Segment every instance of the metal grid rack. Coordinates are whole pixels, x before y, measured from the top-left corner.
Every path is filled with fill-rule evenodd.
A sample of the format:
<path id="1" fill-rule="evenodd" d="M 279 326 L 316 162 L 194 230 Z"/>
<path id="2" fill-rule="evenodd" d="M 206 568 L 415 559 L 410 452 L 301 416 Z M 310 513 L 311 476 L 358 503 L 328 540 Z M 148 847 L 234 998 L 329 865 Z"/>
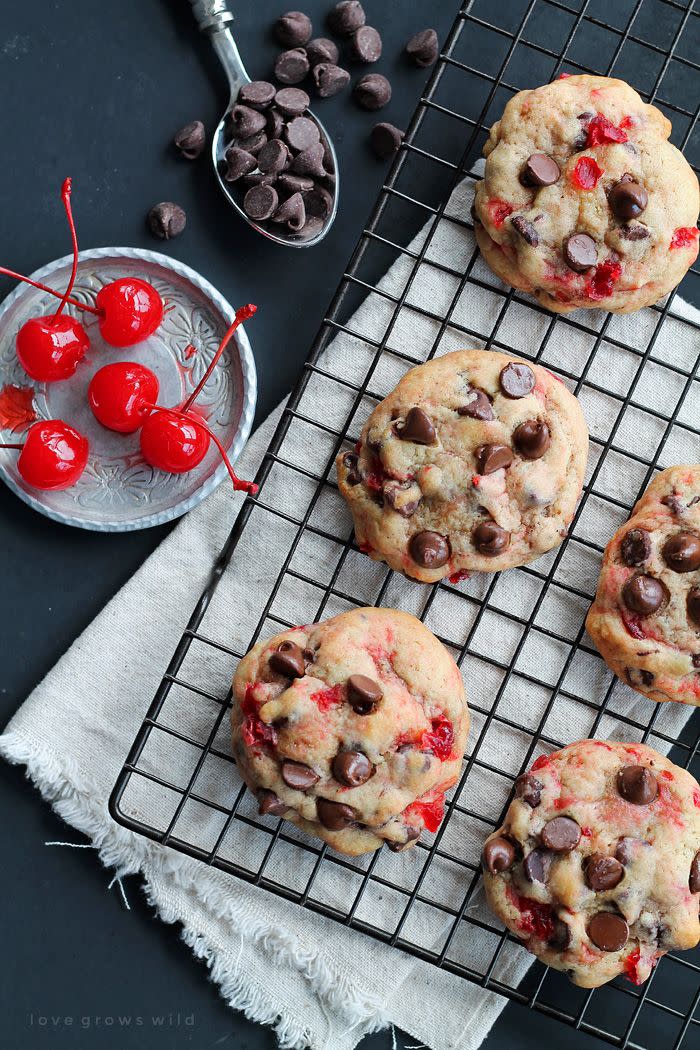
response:
<path id="1" fill-rule="evenodd" d="M 519 767 L 526 768 L 537 750 L 561 746 L 549 729 L 551 714 L 564 697 L 577 702 L 588 717 L 583 735 L 595 736 L 609 713 L 641 739 L 674 748 L 672 758 L 699 774 L 700 724 L 694 715 L 677 738 L 665 730 L 660 705 L 648 704 L 645 719 L 627 717 L 612 704 L 617 684 L 608 676 L 600 697 L 571 694 L 567 673 L 578 653 L 600 660 L 584 639 L 583 618 L 595 586 L 595 568 L 587 585 L 579 588 L 562 578 L 560 568 L 568 550 L 596 561 L 603 548 L 578 528 L 588 506 L 610 509 L 622 521 L 658 466 L 674 428 L 699 436 L 680 411 L 697 393 L 698 352 L 689 368 L 656 356 L 663 326 L 676 323 L 700 345 L 700 326 L 674 311 L 673 296 L 654 312 L 643 345 L 627 345 L 617 338 L 609 315 L 592 327 L 578 314 L 555 318 L 527 299 L 482 277 L 475 251 L 464 268 L 429 259 L 456 287 L 448 309 L 437 312 L 413 302 L 410 309 L 437 325 L 433 354 L 448 327 L 489 347 L 513 349 L 505 339 L 511 313 L 525 304 L 541 322 L 543 335 L 530 357 L 543 362 L 562 330 L 582 336 L 589 348 L 578 371 L 555 366 L 577 395 L 588 393 L 613 399 L 613 422 L 604 438 L 592 435 L 592 468 L 570 536 L 553 556 L 522 570 L 540 588 L 527 617 L 498 610 L 520 633 L 508 658 L 476 651 L 474 641 L 484 617 L 497 606 L 498 575 L 485 582 L 477 595 L 449 582 L 423 588 L 422 619 L 429 620 L 440 593 L 461 604 L 470 625 L 460 643 L 443 637 L 463 667 L 468 659 L 498 671 L 500 682 L 490 705 L 469 699 L 477 727 L 444 823 L 432 841 L 415 847 L 421 862 L 407 881 L 394 877 L 381 852 L 361 862 L 340 857 L 281 822 L 258 817 L 243 787 L 224 804 L 202 786 L 200 775 L 212 756 L 235 775 L 224 740 L 230 697 L 225 685 L 244 651 L 260 637 L 292 625 L 274 606 L 283 587 L 314 587 L 316 620 L 328 615 L 334 601 L 363 605 L 343 582 L 349 558 L 360 557 L 351 534 L 341 537 L 314 522 L 313 511 L 327 493 L 337 490 L 333 472 L 335 454 L 357 435 L 357 408 L 381 397 L 372 391 L 378 365 L 389 357 L 406 369 L 417 362 L 391 344 L 391 333 L 421 267 L 427 263 L 432 236 L 444 220 L 472 228 L 467 216 L 449 216 L 446 209 L 451 190 L 469 174 L 489 127 L 513 92 L 568 72 L 619 74 L 671 117 L 675 141 L 692 162 L 700 160 L 697 114 L 683 103 L 699 98 L 700 64 L 694 60 L 700 38 L 700 18 L 692 0 L 521 0 L 500 4 L 470 0 L 461 7 L 372 214 L 356 248 L 258 474 L 259 497 L 246 500 L 169 665 L 113 791 L 110 806 L 114 818 L 127 827 L 438 966 L 621 1047 L 643 1047 L 652 1027 L 656 1046 L 690 1049 L 700 1037 L 700 951 L 667 956 L 641 989 L 619 980 L 594 992 L 574 988 L 562 976 L 535 963 L 522 981 L 504 979 L 500 963 L 508 935 L 471 912 L 479 884 L 478 852 L 467 862 L 450 853 L 448 827 L 462 813 L 478 821 L 484 838 L 500 821 L 504 805 L 488 816 L 468 809 L 469 777 L 477 769 L 504 781 L 503 798 L 513 777 L 489 760 L 483 741 L 497 724 L 522 730 L 527 742 Z M 288 551 L 256 625 L 240 651 L 203 632 L 202 623 L 219 583 L 247 529 L 259 533 L 270 519 L 282 519 L 290 530 Z M 354 334 L 350 320 L 354 306 L 369 293 L 379 294 L 391 311 L 384 336 L 372 343 L 368 368 L 361 379 L 329 377 L 351 397 L 346 420 L 336 427 L 310 417 L 299 407 L 310 380 L 330 376 L 318 361 L 333 336 Z M 324 470 L 317 472 L 284 457 L 284 438 L 297 421 L 322 434 L 329 444 Z M 545 691 L 548 698 L 533 724 L 512 722 L 498 705 L 513 677 Z M 499 299 L 499 307 L 485 331 L 457 321 L 452 312 L 461 292 L 470 284 Z M 312 489 L 305 514 L 296 517 L 266 497 L 271 472 L 279 467 Z M 323 582 L 295 569 L 294 556 L 309 534 L 336 544 L 335 567 Z M 563 646 L 564 657 L 554 680 L 520 670 L 517 660 L 531 637 Z M 184 780 L 143 760 L 159 732 L 177 746 L 192 749 L 193 763 Z M 581 602 L 580 629 L 568 638 L 537 618 L 553 592 Z M 603 343 L 631 356 L 633 368 L 621 394 L 596 379 L 595 362 Z M 163 723 L 162 714 L 174 689 L 206 712 L 204 734 Z M 493 938 L 491 957 L 480 966 L 457 960 L 450 952 L 462 930 L 486 929 Z M 657 428 L 654 449 L 648 454 L 617 443 L 627 415 L 640 412 Z M 462 881 L 462 900 L 448 904 L 431 896 L 431 872 L 449 860 L 458 865 Z M 643 403 L 639 391 L 647 369 L 665 368 L 675 390 L 669 409 Z M 204 846 L 182 832 L 180 818 L 188 805 L 219 816 L 218 833 Z M 166 790 L 174 800 L 168 819 L 156 820 L 146 805 L 130 806 L 126 800 L 135 783 Z M 610 457 L 624 457 L 638 479 L 633 494 L 605 492 L 601 475 Z M 192 646 L 199 646 L 213 670 L 218 660 L 223 672 L 204 685 L 187 680 L 187 659 Z M 362 906 L 373 891 L 397 897 L 394 922 L 375 925 Z M 404 289 L 395 295 L 376 287 L 380 275 L 397 255 L 410 266 Z M 414 914 L 427 907 L 442 919 L 440 943 L 426 945 L 415 933 Z M 328 903 L 318 889 L 329 866 L 348 881 L 343 903 Z M 272 859 L 283 847 L 303 875 L 301 883 L 278 874 Z M 415 250 L 395 242 L 395 229 L 416 229 L 427 222 L 427 235 Z M 223 844 L 234 829 L 247 831 L 258 849 L 226 851 Z M 374 604 L 383 605 L 394 574 L 382 567 Z M 685 298 L 700 300 L 695 268 L 682 285 Z"/>

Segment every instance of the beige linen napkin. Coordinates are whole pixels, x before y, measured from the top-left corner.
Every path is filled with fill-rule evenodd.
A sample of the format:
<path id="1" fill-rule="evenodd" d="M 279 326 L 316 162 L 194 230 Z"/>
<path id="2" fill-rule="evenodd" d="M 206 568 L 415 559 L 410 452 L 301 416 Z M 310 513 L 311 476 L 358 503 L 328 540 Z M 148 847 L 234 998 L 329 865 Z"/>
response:
<path id="1" fill-rule="evenodd" d="M 120 873 L 142 873 L 145 891 L 164 921 L 180 923 L 184 940 L 208 965 L 226 1000 L 254 1020 L 273 1025 L 283 1047 L 349 1050 L 367 1033 L 393 1023 L 433 1050 L 472 1050 L 480 1045 L 506 1002 L 498 996 L 123 829 L 109 818 L 106 800 L 178 639 L 234 520 L 240 500 L 225 485 L 185 518 L 82 635 L 17 712 L 0 740 L 0 751 L 9 761 L 26 764 L 29 776 L 58 813 L 93 841 L 103 862 Z M 681 318 L 700 315 L 678 301 L 654 345 L 654 360 L 647 363 L 563 553 L 552 552 L 530 567 L 501 574 L 478 623 L 476 617 L 490 580 L 479 577 L 435 592 L 425 622 L 456 651 L 472 635 L 462 668 L 474 715 L 468 754 L 479 740 L 479 754 L 441 841 L 444 853 L 476 865 L 489 820 L 496 820 L 557 683 L 561 688 L 542 729 L 548 739 L 562 744 L 590 734 L 637 740 L 655 705 L 617 683 L 605 716 L 596 717 L 611 676 L 586 644 L 565 663 L 596 584 L 600 546 L 622 520 L 644 481 L 646 466 L 618 449 L 651 459 L 662 440 L 661 466 L 698 459 L 697 439 L 685 426 L 697 419 L 697 390 L 664 363 L 691 370 L 698 355 L 697 334 Z M 387 570 L 354 550 L 338 561 L 352 526 L 349 516 L 333 484 L 314 502 L 314 474 L 324 474 L 334 441 L 323 427 L 347 428 L 353 441 L 375 401 L 367 396 L 350 420 L 354 392 L 343 381 L 362 382 L 408 280 L 413 261 L 402 255 L 360 307 L 325 352 L 302 397 L 278 457 L 200 628 L 203 635 L 244 653 L 298 529 L 294 521 L 309 517 L 263 627 L 263 633 L 340 612 L 355 598 L 421 613 L 431 590 L 394 574 L 380 596 Z M 503 307 L 503 296 L 471 283 L 465 287 L 430 261 L 464 272 L 474 255 L 471 231 L 445 217 L 423 230 L 409 246 L 414 253 L 429 239 L 427 253 L 387 342 L 416 362 L 478 341 L 411 310 L 412 302 L 478 332 L 490 333 Z M 596 469 L 621 405 L 604 390 L 626 395 L 641 359 L 608 339 L 645 350 L 659 315 L 647 309 L 630 317 L 613 317 L 599 342 L 603 314 L 578 313 L 575 326 L 558 324 L 540 361 L 577 377 L 589 369 L 580 397 L 593 438 L 588 476 Z M 426 901 L 459 909 L 472 873 L 443 855 L 434 860 L 403 933 L 416 944 L 441 949 L 450 928 L 450 916 Z M 476 892 L 468 909 L 485 927 L 463 923 L 450 942 L 448 958 L 485 973 L 502 930 Z M 157 722 L 204 743 L 215 724 L 221 705 L 174 685 Z M 155 728 L 139 764 L 183 788 L 195 769 L 199 749 Z M 240 784 L 231 764 L 215 754 L 230 752 L 226 717 L 193 787 L 198 796 L 221 807 L 231 806 Z M 227 653 L 195 641 L 178 675 L 212 695 L 225 697 L 236 661 Z M 552 318 L 513 301 L 500 322 L 497 339 L 518 353 L 537 354 Z M 123 799 L 124 810 L 158 827 L 167 827 L 180 796 L 133 776 Z M 315 900 L 345 909 L 370 859 L 347 868 L 325 861 L 312 887 Z M 234 820 L 218 851 L 255 871 L 269 843 L 268 833 Z M 225 818 L 211 807 L 188 801 L 174 834 L 211 850 Z M 405 895 L 371 881 L 356 916 L 393 930 L 405 906 Z M 301 889 L 309 877 L 313 856 L 279 839 L 264 872 Z M 426 860 L 425 850 L 396 855 L 382 851 L 372 872 L 410 890 Z M 368 388 L 384 397 L 410 364 L 386 352 L 375 367 Z M 244 477 L 255 473 L 282 408 L 255 433 L 238 464 Z M 513 986 L 532 960 L 517 946 L 505 944 L 493 975 Z M 649 743 L 666 751 L 655 731 L 675 739 L 690 712 L 670 703 L 660 708 Z M 468 217 L 473 185 L 468 180 L 455 190 L 447 214 Z M 643 407 L 671 415 L 680 399 L 679 424 L 669 427 Z M 473 274 L 492 288 L 498 284 L 479 259 Z M 516 667 L 495 703 L 508 661 L 517 652 Z M 536 625 L 523 639 L 524 623 L 539 598 Z M 556 583 L 545 586 L 544 577 L 557 559 Z M 253 818 L 257 810 L 248 797 L 242 810 Z M 302 464 L 308 477 L 283 464 Z M 265 507 L 284 509 L 284 519 Z"/>

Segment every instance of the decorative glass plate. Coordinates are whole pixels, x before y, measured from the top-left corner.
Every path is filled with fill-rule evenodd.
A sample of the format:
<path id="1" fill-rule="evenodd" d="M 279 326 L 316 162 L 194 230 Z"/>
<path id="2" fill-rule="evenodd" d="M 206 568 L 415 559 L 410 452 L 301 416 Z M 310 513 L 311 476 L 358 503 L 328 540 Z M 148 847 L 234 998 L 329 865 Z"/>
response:
<path id="1" fill-rule="evenodd" d="M 236 311 L 205 279 L 184 264 L 156 252 L 132 248 L 101 248 L 81 252 L 73 298 L 93 305 L 100 287 L 121 276 L 135 276 L 147 280 L 160 292 L 166 308 L 160 328 L 149 338 L 131 348 L 115 349 L 102 340 L 96 316 L 68 305 L 67 312 L 79 317 L 91 340 L 91 348 L 71 379 L 50 384 L 31 381 L 20 364 L 14 351 L 17 331 L 28 318 L 55 311 L 57 301 L 49 294 L 22 283 L 0 305 L 0 424 L 0 441 L 19 442 L 33 418 L 60 418 L 74 426 L 89 439 L 90 453 L 86 470 L 75 486 L 61 491 L 40 491 L 27 486 L 17 471 L 17 451 L 0 449 L 0 476 L 21 499 L 38 511 L 62 523 L 99 531 L 129 531 L 161 524 L 186 513 L 229 476 L 213 443 L 203 461 L 189 474 L 171 475 L 148 466 L 139 453 L 139 434 L 121 435 L 103 428 L 94 417 L 87 402 L 87 388 L 94 373 L 105 364 L 129 360 L 152 368 L 160 382 L 159 404 L 169 408 L 181 404 L 202 377 Z M 256 402 L 256 371 L 250 343 L 241 326 L 227 348 L 195 405 L 235 462 L 250 434 Z M 68 283 L 72 258 L 66 255 L 30 276 L 62 292 Z"/>

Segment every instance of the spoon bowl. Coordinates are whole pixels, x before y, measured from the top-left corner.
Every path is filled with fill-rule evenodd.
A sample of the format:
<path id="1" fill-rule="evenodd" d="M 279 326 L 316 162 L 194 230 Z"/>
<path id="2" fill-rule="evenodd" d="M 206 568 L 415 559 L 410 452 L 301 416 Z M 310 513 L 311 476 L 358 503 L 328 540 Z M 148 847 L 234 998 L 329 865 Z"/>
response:
<path id="1" fill-rule="evenodd" d="M 241 58 L 230 28 L 234 18 L 227 7 L 226 0 L 191 0 L 194 15 L 201 31 L 209 37 L 228 80 L 230 91 L 229 107 L 217 126 L 212 139 L 211 157 L 218 182 L 229 203 L 250 226 L 269 240 L 285 246 L 301 248 L 311 247 L 320 242 L 328 234 L 336 215 L 339 196 L 339 182 L 337 156 L 332 141 L 321 121 L 308 109 L 303 115 L 317 124 L 323 146 L 331 158 L 335 182 L 330 213 L 323 221 L 321 228 L 313 235 L 307 236 L 297 233 L 271 230 L 248 216 L 237 198 L 235 189 L 223 178 L 226 167 L 225 152 L 230 144 L 226 137 L 227 115 L 237 100 L 241 87 L 251 81 Z"/>

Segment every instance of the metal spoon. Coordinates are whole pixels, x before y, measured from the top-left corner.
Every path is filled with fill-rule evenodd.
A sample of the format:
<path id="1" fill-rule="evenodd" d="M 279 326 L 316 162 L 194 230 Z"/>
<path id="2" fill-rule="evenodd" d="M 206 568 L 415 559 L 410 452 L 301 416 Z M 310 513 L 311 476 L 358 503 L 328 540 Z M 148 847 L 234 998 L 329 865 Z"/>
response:
<path id="1" fill-rule="evenodd" d="M 258 223 L 247 215 L 234 195 L 232 187 L 223 179 L 222 172 L 225 168 L 225 135 L 226 113 L 217 126 L 212 141 L 212 160 L 219 184 L 231 205 L 253 228 L 267 238 L 279 244 L 294 247 L 310 247 L 320 242 L 327 234 L 335 218 L 339 191 L 338 166 L 334 147 L 322 123 L 308 110 L 304 115 L 316 123 L 321 135 L 321 141 L 330 154 L 336 180 L 333 196 L 332 209 L 318 233 L 305 239 L 294 233 L 274 232 Z M 210 37 L 214 49 L 227 76 L 231 93 L 231 106 L 236 102 L 240 88 L 251 80 L 244 66 L 230 28 L 234 17 L 227 7 L 226 0 L 191 0 L 194 15 L 201 31 Z"/>

